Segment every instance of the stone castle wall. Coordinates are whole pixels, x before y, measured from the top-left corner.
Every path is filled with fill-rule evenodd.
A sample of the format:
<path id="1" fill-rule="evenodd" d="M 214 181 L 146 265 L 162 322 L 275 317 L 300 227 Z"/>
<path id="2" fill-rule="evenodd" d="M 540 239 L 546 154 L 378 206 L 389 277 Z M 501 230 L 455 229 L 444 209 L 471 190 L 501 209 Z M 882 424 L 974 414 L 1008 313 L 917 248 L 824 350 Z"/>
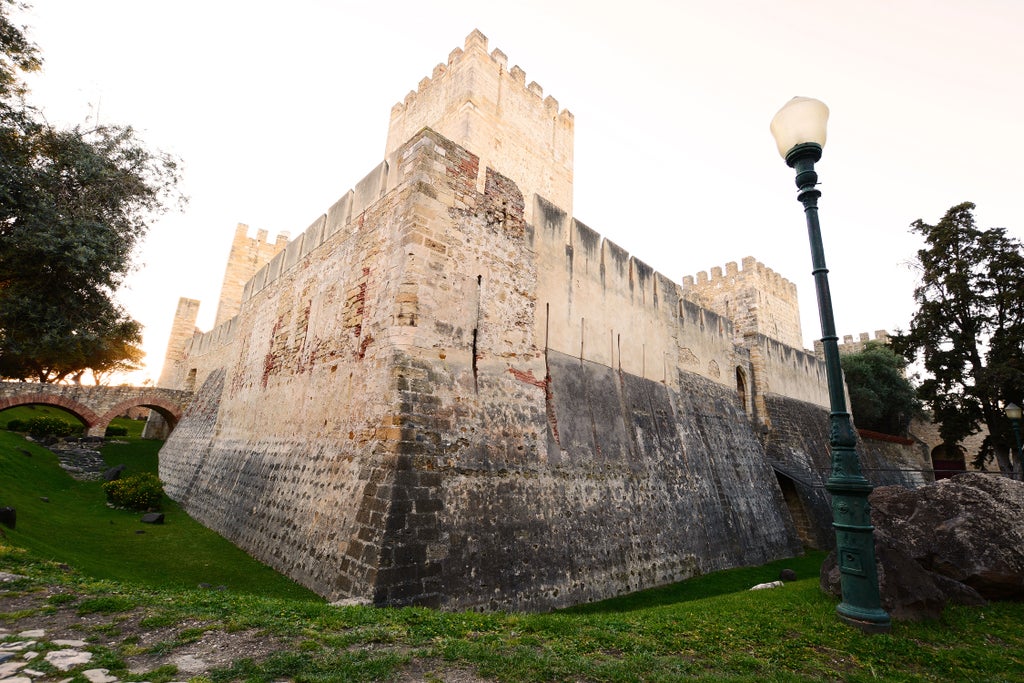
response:
<path id="1" fill-rule="evenodd" d="M 827 446 L 827 391 L 821 362 L 801 347 L 794 286 L 752 259 L 692 282 L 676 284 L 571 216 L 572 117 L 530 84 L 477 32 L 393 111 L 385 160 L 242 285 L 238 314 L 189 340 L 168 381 L 199 389 L 192 406 L 161 451 L 160 472 L 169 494 L 197 518 L 258 557 L 327 597 L 358 597 L 383 605 L 421 604 L 455 608 L 548 609 L 658 585 L 719 568 L 757 563 L 799 552 L 801 538 L 829 543 L 828 501 L 813 484 Z"/>
<path id="2" fill-rule="evenodd" d="M 783 487 L 797 492 L 797 501 L 787 500 L 793 519 L 809 518 L 808 533 L 800 535 L 805 543 L 818 548 L 832 547 L 835 541 L 832 526 L 831 499 L 824 486 L 831 472 L 831 452 L 829 442 L 829 423 L 818 406 L 773 394 L 766 399 L 766 408 L 771 428 L 762 434 L 761 439 L 767 460 Z M 933 480 L 927 452 L 919 443 L 903 443 L 858 437 L 857 450 L 864 476 L 873 486 L 898 485 L 913 488 Z"/>
<path id="3" fill-rule="evenodd" d="M 330 597 L 354 595 L 385 603 L 541 610 L 656 585 L 720 567 L 759 562 L 797 551 L 798 542 L 749 417 L 738 403 L 732 370 L 747 361 L 731 344 L 727 321 L 680 298 L 678 289 L 616 248 L 576 225 L 570 252 L 561 233 L 525 223 L 522 196 L 513 182 L 488 171 L 484 195 L 476 192 L 477 158 L 428 130 L 399 152 L 394 188 L 251 295 L 219 337 L 197 338 L 187 363 L 206 367 L 193 408 L 161 451 L 161 473 L 169 493 L 196 517 L 277 568 Z M 644 334 L 664 336 L 673 328 L 672 363 L 648 364 Z M 618 343 L 588 345 L 587 317 L 608 326 Z M 604 308 L 583 303 L 582 289 L 609 302 Z M 560 271 L 544 267 L 557 261 L 550 245 L 558 245 Z M 596 274 L 582 278 L 584 261 Z M 537 345 L 542 329 L 552 343 Z"/>

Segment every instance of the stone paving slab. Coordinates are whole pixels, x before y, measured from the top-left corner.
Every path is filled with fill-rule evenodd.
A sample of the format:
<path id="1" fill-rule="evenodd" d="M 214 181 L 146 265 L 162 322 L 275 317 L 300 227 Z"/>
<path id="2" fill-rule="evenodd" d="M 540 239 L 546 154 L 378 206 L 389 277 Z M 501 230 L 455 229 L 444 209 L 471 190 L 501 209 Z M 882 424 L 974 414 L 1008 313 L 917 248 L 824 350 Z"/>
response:
<path id="1" fill-rule="evenodd" d="M 19 672 L 19 671 L 28 664 L 23 661 L 8 661 L 0 665 L 0 680 L 7 678 Z"/>
<path id="2" fill-rule="evenodd" d="M 62 671 L 68 671 L 78 665 L 88 663 L 92 658 L 92 653 L 73 649 L 63 649 L 49 652 L 45 655 L 44 659 L 53 666 Z"/>
<path id="3" fill-rule="evenodd" d="M 109 670 L 104 668 L 98 669 L 91 669 L 83 671 L 82 675 L 90 681 L 90 683 L 113 683 L 118 681 L 118 677 L 109 675 Z"/>
<path id="4" fill-rule="evenodd" d="M 78 639 L 58 639 L 51 642 L 54 644 L 63 647 L 76 648 L 80 648 L 86 646 L 86 642 L 82 640 Z"/>

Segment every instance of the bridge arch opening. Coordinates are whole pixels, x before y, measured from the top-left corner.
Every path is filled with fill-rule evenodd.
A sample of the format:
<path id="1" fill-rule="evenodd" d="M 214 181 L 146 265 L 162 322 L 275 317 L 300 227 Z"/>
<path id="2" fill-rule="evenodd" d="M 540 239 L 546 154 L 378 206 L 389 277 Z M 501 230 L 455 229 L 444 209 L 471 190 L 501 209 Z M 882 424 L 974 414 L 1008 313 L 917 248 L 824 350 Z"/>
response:
<path id="1" fill-rule="evenodd" d="M 41 384 L 14 382 L 0 382 L 0 410 L 25 405 L 46 405 L 62 409 L 73 416 L 73 420 L 85 424 L 85 435 L 93 437 L 103 437 L 111 421 L 115 418 L 128 415 L 133 408 L 147 408 L 163 427 L 162 433 L 156 435 L 143 433 L 143 438 L 164 438 L 177 423 L 191 396 L 184 392 L 158 388 L 133 387 L 125 385 L 115 387 Z"/>
<path id="2" fill-rule="evenodd" d="M 93 428 L 94 431 L 104 430 L 114 418 L 128 414 L 133 408 L 148 408 L 150 412 L 146 420 L 146 425 L 142 432 L 142 438 L 149 439 L 165 439 L 178 423 L 182 412 L 180 407 L 156 396 L 143 396 L 121 402 L 100 416 Z"/>
<path id="3" fill-rule="evenodd" d="M 0 427 L 6 429 L 11 421 L 17 419 L 28 420 L 36 416 L 27 412 L 39 407 L 44 407 L 48 409 L 39 411 L 38 417 L 49 416 L 64 420 L 73 424 L 80 424 L 83 429 L 83 433 L 87 431 L 96 417 L 95 413 L 86 406 L 62 397 L 36 396 L 29 396 L 0 399 Z M 10 411 L 15 408 L 24 408 L 29 410 Z"/>
<path id="4" fill-rule="evenodd" d="M 16 427 L 18 422 L 25 422 L 35 417 L 52 417 L 60 419 L 75 425 L 81 426 L 83 435 L 88 427 L 87 419 L 74 410 L 60 405 L 42 402 L 26 402 L 15 405 L 5 406 L 0 410 L 0 429 L 10 429 L 12 424 Z"/>

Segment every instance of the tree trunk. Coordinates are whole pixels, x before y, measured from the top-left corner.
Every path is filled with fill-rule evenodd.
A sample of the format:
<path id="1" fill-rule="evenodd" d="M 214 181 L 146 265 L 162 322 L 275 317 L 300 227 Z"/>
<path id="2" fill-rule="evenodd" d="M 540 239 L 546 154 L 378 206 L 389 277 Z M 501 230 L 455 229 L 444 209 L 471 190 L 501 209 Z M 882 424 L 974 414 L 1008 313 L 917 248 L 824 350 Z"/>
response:
<path id="1" fill-rule="evenodd" d="M 1019 474 L 1015 476 L 1015 468 L 1010 456 L 1010 451 L 1007 447 L 1000 445 L 993 445 L 993 450 L 996 461 L 1002 474 L 1010 478 L 1019 479 Z"/>

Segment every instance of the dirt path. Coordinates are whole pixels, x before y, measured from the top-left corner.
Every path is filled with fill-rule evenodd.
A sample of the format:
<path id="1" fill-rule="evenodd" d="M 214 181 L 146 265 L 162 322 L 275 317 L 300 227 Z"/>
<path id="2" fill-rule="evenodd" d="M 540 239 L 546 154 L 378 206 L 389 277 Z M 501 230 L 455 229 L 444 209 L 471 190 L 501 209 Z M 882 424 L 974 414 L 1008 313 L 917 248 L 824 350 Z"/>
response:
<path id="1" fill-rule="evenodd" d="M 73 602 L 55 605 L 52 596 L 62 594 L 61 590 L 52 588 L 28 593 L 0 593 L 0 614 L 17 615 L 15 619 L 0 619 L 0 641 L 0 663 L 0 683 L 47 683 L 70 680 L 72 675 L 81 674 L 95 683 L 114 683 L 118 680 L 101 667 L 102 657 L 75 664 L 64 671 L 40 672 L 32 667 L 40 661 L 40 650 L 51 652 L 58 648 L 85 653 L 105 649 L 118 654 L 132 675 L 140 675 L 169 665 L 176 668 L 175 679 L 183 681 L 208 674 L 213 670 L 230 668 L 233 663 L 246 659 L 258 662 L 281 650 L 299 651 L 298 643 L 254 630 L 226 632 L 219 627 L 199 620 L 188 620 L 166 627 L 152 628 L 141 625 L 146 615 L 143 609 L 111 614 L 95 613 L 80 615 Z M 393 680 L 403 683 L 420 682 L 482 683 L 486 681 L 465 668 L 453 667 L 443 661 L 419 659 L 413 656 Z M 408 651 L 394 646 L 371 644 L 360 648 L 365 651 L 394 652 L 409 655 Z M 75 641 L 83 644 L 77 647 L 66 645 Z"/>

